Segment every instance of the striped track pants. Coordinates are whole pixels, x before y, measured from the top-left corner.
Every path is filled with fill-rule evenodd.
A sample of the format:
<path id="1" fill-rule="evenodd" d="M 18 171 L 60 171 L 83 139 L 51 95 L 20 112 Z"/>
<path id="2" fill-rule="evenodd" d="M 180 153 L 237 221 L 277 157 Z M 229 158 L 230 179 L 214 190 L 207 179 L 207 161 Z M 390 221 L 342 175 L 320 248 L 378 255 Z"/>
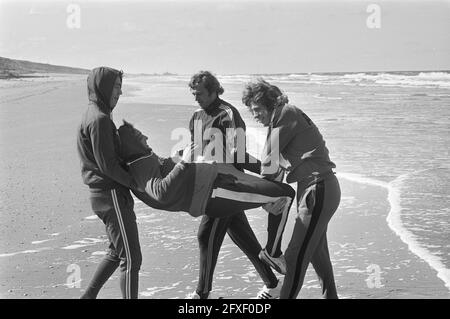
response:
<path id="1" fill-rule="evenodd" d="M 271 255 L 276 256 L 281 254 L 281 243 L 284 230 L 291 205 L 295 196 L 295 192 L 289 185 L 270 181 L 242 173 L 236 170 L 232 170 L 230 175 L 225 172 L 220 173 L 216 179 L 211 197 L 206 208 L 206 215 L 202 219 L 198 233 L 198 237 L 200 249 L 200 272 L 197 293 L 206 294 L 211 291 L 213 275 L 219 251 L 226 232 L 235 244 L 244 252 L 253 264 L 266 285 L 272 287 L 277 284 L 277 279 L 269 267 L 262 262 L 258 257 L 261 247 L 243 211 L 247 209 L 259 207 L 265 203 L 272 202 L 284 196 L 289 199 L 280 215 L 268 214 L 268 237 L 266 248 Z"/>
<path id="2" fill-rule="evenodd" d="M 129 190 L 122 188 L 117 188 L 110 190 L 91 190 L 91 206 L 98 217 L 102 220 L 105 225 L 107 236 L 109 240 L 109 252 L 98 267 L 96 272 L 87 289 L 85 294 L 95 298 L 99 291 L 103 285 L 118 267 L 120 267 L 120 285 L 123 298 L 128 299 L 138 298 L 138 276 L 142 259 L 135 214 L 133 210 L 134 203 Z"/>
<path id="3" fill-rule="evenodd" d="M 280 299 L 295 299 L 300 291 L 310 261 L 319 277 L 319 281 L 322 287 L 322 293 L 324 298 L 329 299 L 337 298 L 337 295 L 332 266 L 330 259 L 326 234 L 328 223 L 337 209 L 340 201 L 341 192 L 337 178 L 333 174 L 325 179 L 304 189 L 297 190 L 297 207 L 298 211 L 292 236 L 289 243 L 285 254 L 287 266 L 287 270 L 281 292 Z"/>

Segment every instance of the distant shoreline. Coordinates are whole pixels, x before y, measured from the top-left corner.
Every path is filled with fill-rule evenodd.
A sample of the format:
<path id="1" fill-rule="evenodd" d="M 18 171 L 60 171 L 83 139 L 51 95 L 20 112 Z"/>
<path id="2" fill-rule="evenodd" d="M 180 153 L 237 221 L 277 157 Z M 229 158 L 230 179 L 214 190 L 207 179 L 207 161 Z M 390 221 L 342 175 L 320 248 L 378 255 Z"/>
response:
<path id="1" fill-rule="evenodd" d="M 73 74 L 88 74 L 90 69 L 48 64 L 0 57 L 0 79 L 26 78 L 33 77 L 45 77 L 43 76 L 33 76 L 32 73 L 50 73 Z M 418 75 L 421 73 L 450 73 L 450 70 L 369 70 L 363 71 L 329 71 L 297 72 L 255 73 L 228 73 L 218 74 L 221 76 L 236 76 L 240 75 L 261 76 L 309 75 L 317 75 L 324 76 L 335 75 L 335 76 L 351 74 L 357 74 L 376 75 L 383 74 L 406 75 Z M 123 72 L 127 75 L 135 77 L 144 76 L 190 76 L 191 74 L 180 73 L 165 71 L 167 72 L 150 72 L 152 73 L 142 72 L 137 73 L 129 72 Z"/>
<path id="2" fill-rule="evenodd" d="M 47 78 L 53 76 L 51 75 L 40 75 L 22 74 L 15 74 L 9 73 L 7 74 L 0 74 L 0 79 L 5 79 L 7 80 L 11 79 L 30 78 Z"/>

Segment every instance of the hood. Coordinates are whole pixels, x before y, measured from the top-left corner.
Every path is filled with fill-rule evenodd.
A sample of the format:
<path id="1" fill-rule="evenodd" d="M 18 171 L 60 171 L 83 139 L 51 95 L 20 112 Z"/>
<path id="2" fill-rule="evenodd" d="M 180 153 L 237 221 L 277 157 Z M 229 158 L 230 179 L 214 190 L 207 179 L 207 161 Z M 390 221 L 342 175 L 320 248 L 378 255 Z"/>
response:
<path id="1" fill-rule="evenodd" d="M 104 112 L 109 114 L 111 111 L 110 102 L 114 84 L 117 78 L 118 77 L 122 78 L 122 72 L 108 67 L 99 67 L 92 70 L 89 74 L 87 80 L 88 98 L 90 102 L 94 103 Z"/>

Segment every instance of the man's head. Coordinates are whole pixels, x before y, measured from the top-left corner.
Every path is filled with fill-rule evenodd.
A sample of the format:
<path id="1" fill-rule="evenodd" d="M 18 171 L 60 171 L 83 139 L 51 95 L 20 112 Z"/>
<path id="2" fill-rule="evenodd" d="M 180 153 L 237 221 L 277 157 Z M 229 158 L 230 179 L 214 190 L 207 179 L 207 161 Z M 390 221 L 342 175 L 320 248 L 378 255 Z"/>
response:
<path id="1" fill-rule="evenodd" d="M 121 94 L 122 78 L 123 72 L 107 67 L 99 67 L 92 70 L 89 74 L 87 80 L 88 96 L 89 100 L 97 105 L 106 112 L 112 111 L 116 105 Z"/>
<path id="2" fill-rule="evenodd" d="M 260 78 L 255 81 L 248 83 L 245 88 L 243 94 L 242 101 L 249 109 L 252 113 L 255 120 L 267 127 L 270 123 L 271 117 L 274 109 L 280 106 L 282 106 L 288 103 L 288 97 L 284 94 L 281 91 L 276 85 L 272 85 Z"/>
<path id="3" fill-rule="evenodd" d="M 147 144 L 147 136 L 144 135 L 131 124 L 123 120 L 123 125 L 119 127 L 118 132 L 120 137 L 121 145 L 120 156 L 125 160 L 127 160 L 137 156 L 148 154 L 151 149 Z"/>
<path id="4" fill-rule="evenodd" d="M 219 95 L 223 94 L 224 90 L 220 84 L 218 80 L 211 72 L 207 71 L 200 71 L 192 76 L 191 80 L 189 84 L 191 91 L 200 107 L 204 109 L 208 108 L 217 98 Z"/>

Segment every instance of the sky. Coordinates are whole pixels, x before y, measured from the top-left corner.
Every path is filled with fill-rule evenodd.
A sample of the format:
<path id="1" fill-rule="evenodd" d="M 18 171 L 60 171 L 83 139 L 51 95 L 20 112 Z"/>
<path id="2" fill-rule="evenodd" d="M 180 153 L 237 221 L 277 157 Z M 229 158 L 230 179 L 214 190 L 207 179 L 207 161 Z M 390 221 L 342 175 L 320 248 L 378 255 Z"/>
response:
<path id="1" fill-rule="evenodd" d="M 102 64 L 120 69 L 128 73 L 168 73 L 189 74 L 205 68 L 220 74 L 390 71 L 450 70 L 450 0 L 432 1 L 387 0 L 383 1 L 292 0 L 288 1 L 270 0 L 224 0 L 194 1 L 188 0 L 154 1 L 34 1 L 0 0 L 0 56 L 9 58 L 91 69 Z"/>

